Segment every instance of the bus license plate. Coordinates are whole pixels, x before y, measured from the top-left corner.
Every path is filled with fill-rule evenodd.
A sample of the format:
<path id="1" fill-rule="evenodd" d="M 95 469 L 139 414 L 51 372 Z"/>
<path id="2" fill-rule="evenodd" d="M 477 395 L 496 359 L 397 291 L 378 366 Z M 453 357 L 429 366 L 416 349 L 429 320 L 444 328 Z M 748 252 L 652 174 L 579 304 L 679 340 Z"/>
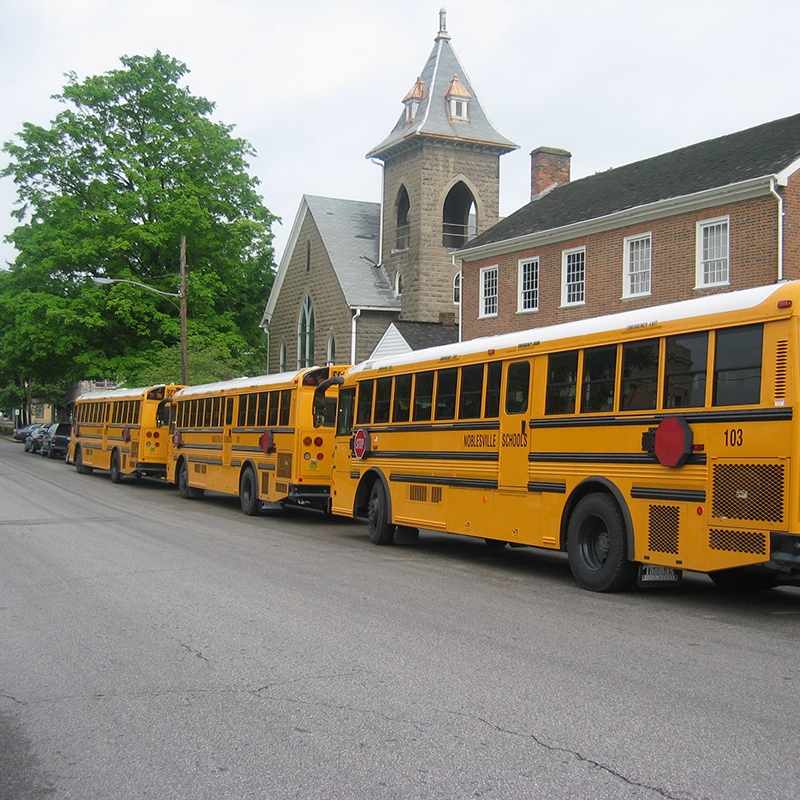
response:
<path id="1" fill-rule="evenodd" d="M 641 586 L 652 586 L 675 585 L 681 582 L 682 574 L 682 570 L 661 566 L 646 564 L 641 564 L 639 568 L 638 583 Z"/>

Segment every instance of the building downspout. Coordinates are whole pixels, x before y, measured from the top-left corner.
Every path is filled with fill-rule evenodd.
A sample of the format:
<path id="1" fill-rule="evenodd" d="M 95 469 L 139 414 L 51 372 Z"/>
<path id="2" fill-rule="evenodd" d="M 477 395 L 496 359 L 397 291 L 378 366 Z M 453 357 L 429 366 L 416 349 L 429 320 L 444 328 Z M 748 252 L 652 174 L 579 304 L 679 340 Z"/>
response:
<path id="1" fill-rule="evenodd" d="M 778 230 L 777 245 L 778 247 L 777 282 L 781 282 L 784 280 L 783 259 L 783 238 L 784 216 L 784 201 L 781 195 L 777 190 L 777 176 L 772 176 L 770 182 L 770 192 L 776 199 L 778 203 Z"/>
<path id="2" fill-rule="evenodd" d="M 356 351 L 357 329 L 357 319 L 360 317 L 362 309 L 360 307 L 356 308 L 351 320 L 351 347 L 350 364 L 356 364 Z"/>

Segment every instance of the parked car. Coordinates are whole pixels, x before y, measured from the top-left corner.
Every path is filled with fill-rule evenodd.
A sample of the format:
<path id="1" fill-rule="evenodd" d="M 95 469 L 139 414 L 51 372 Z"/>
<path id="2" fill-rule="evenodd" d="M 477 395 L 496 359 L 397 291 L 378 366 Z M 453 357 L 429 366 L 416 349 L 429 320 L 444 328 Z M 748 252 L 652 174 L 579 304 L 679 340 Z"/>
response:
<path id="1" fill-rule="evenodd" d="M 15 441 L 24 442 L 30 431 L 34 426 L 41 423 L 32 423 L 27 425 L 14 429 L 12 433 L 12 440 Z"/>
<path id="2" fill-rule="evenodd" d="M 70 423 L 54 423 L 48 427 L 44 431 L 41 445 L 40 454 L 50 458 L 65 457 L 69 447 L 71 428 Z"/>
<path id="3" fill-rule="evenodd" d="M 39 424 L 33 426 L 27 436 L 24 443 L 24 448 L 26 452 L 40 453 L 43 436 L 45 431 L 49 426 L 49 424 Z"/>

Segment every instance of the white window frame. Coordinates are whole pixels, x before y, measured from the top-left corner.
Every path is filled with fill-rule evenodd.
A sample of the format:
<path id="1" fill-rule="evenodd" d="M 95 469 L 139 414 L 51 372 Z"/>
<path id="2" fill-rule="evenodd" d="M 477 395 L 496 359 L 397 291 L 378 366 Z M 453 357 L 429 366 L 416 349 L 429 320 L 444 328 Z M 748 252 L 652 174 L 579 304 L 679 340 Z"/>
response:
<path id="1" fill-rule="evenodd" d="M 402 280 L 402 276 L 401 271 L 398 270 L 395 276 L 394 289 L 394 297 L 398 298 L 402 297 L 403 289 Z"/>
<path id="2" fill-rule="evenodd" d="M 703 289 L 730 285 L 730 215 L 697 221 L 696 225 L 696 282 L 695 289 Z M 725 233 L 723 247 L 724 255 L 717 254 L 714 258 L 706 258 L 706 239 L 708 231 L 712 228 L 725 225 Z M 708 279 L 709 272 L 708 265 L 715 261 L 724 262 L 724 267 L 720 271 L 724 273 L 712 280 Z"/>
<path id="3" fill-rule="evenodd" d="M 459 97 L 450 97 L 450 115 L 452 119 L 462 121 L 469 121 L 468 110 L 468 102 L 466 99 Z"/>
<path id="4" fill-rule="evenodd" d="M 491 265 L 480 269 L 479 280 L 479 318 L 488 318 L 497 317 L 499 309 L 499 270 L 498 265 Z M 493 286 L 494 290 L 493 294 L 487 294 L 487 277 L 489 280 L 492 272 L 494 276 Z M 494 306 L 493 311 L 490 305 Z"/>
<path id="5" fill-rule="evenodd" d="M 461 277 L 462 273 L 459 270 L 455 275 L 453 279 L 453 304 L 457 306 L 461 306 Z"/>
<path id="6" fill-rule="evenodd" d="M 521 259 L 518 262 L 518 300 L 517 313 L 526 313 L 537 312 L 539 309 L 539 256 L 531 258 Z M 527 276 L 528 280 L 526 282 L 526 268 L 531 267 L 532 276 Z"/>
<path id="7" fill-rule="evenodd" d="M 634 235 L 624 238 L 623 279 L 623 289 L 622 298 L 627 299 L 651 296 L 652 292 L 652 231 L 647 233 Z M 647 268 L 633 271 L 635 267 L 640 267 L 643 259 L 634 258 L 637 245 L 647 241 Z M 634 290 L 632 284 L 635 276 L 642 276 L 646 274 L 646 289 Z"/>
<path id="8" fill-rule="evenodd" d="M 562 251 L 562 271 L 561 294 L 561 307 L 571 307 L 582 306 L 586 304 L 586 247 L 582 246 Z M 575 281 L 568 283 L 569 266 L 570 258 L 578 254 L 582 254 L 582 276 L 580 281 Z M 570 295 L 570 289 L 572 286 L 579 287 L 580 299 L 569 299 Z"/>

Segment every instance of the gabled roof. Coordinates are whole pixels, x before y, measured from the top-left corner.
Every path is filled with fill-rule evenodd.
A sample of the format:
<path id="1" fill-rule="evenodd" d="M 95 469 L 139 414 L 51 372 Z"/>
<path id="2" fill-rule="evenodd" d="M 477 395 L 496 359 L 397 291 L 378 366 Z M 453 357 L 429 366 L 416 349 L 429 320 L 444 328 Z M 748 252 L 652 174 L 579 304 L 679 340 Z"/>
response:
<path id="1" fill-rule="evenodd" d="M 529 203 L 471 241 L 462 252 L 466 255 L 478 248 L 617 214 L 635 209 L 724 189 L 735 199 L 735 187 L 751 187 L 749 191 L 767 191 L 768 179 L 776 178 L 783 185 L 791 173 L 800 167 L 800 114 L 799 114 L 603 172 L 560 186 L 539 199 Z"/>
<path id="2" fill-rule="evenodd" d="M 459 328 L 455 325 L 445 325 L 441 323 L 395 320 L 389 325 L 370 356 L 370 360 L 445 345 L 457 343 L 459 339 Z"/>
<path id="3" fill-rule="evenodd" d="M 503 153 L 518 149 L 518 145 L 504 137 L 494 128 L 482 107 L 464 69 L 454 51 L 446 27 L 445 16 L 443 10 L 440 14 L 440 29 L 432 52 L 417 82 L 406 96 L 406 101 L 413 99 L 420 102 L 415 117 L 407 123 L 404 111 L 388 138 L 367 153 L 367 158 L 385 158 L 404 149 L 421 137 L 429 137 L 488 146 Z M 458 97 L 469 97 L 469 121 L 456 121 L 451 119 L 445 97 L 455 78 Z"/>
<path id="4" fill-rule="evenodd" d="M 378 266 L 380 243 L 380 203 L 374 203 L 304 195 L 299 208 L 285 249 L 283 253 L 261 324 L 263 328 L 269 325 L 306 216 L 310 213 L 318 230 L 349 308 L 367 308 L 375 310 L 399 311 L 401 307 L 400 299 L 395 297 L 392 286 L 384 270 Z"/>

